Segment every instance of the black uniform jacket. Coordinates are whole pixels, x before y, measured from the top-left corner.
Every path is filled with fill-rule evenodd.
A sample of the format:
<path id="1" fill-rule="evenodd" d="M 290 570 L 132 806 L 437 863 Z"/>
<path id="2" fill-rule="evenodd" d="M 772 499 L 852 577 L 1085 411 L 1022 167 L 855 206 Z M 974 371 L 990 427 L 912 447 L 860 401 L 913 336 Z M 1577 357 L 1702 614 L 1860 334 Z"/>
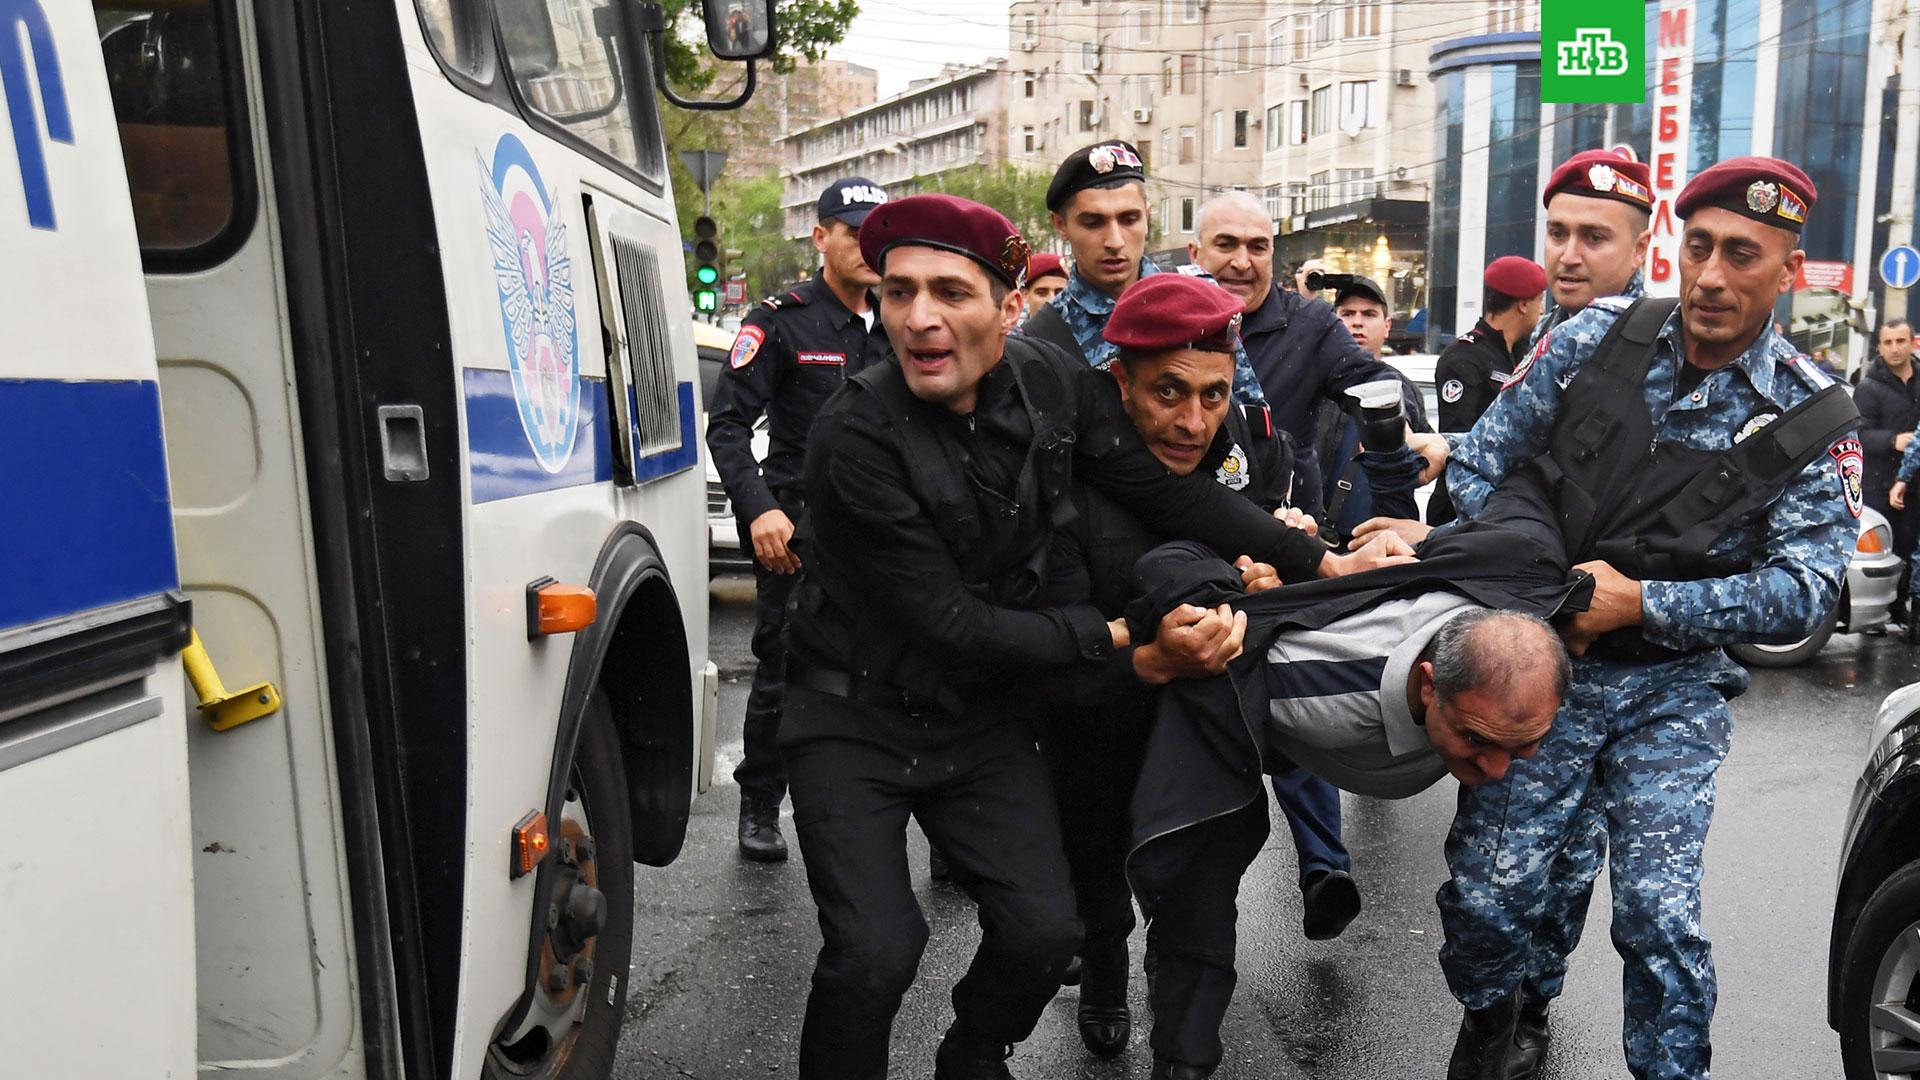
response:
<path id="1" fill-rule="evenodd" d="M 1864 494 L 1868 503 L 1884 513 L 1888 510 L 1887 491 L 1895 481 L 1902 454 L 1894 449 L 1895 438 L 1900 434 L 1913 432 L 1920 421 L 1920 377 L 1903 382 L 1890 372 L 1883 361 L 1876 357 L 1870 363 L 1854 395 L 1854 402 L 1862 417 L 1860 436 L 1865 454 Z"/>
<path id="2" fill-rule="evenodd" d="M 1481 318 L 1471 329 L 1445 348 L 1436 361 L 1434 381 L 1439 401 L 1439 431 L 1461 434 L 1469 431 L 1495 399 L 1514 369 L 1516 360 L 1506 345 L 1504 335 Z"/>
<path id="3" fill-rule="evenodd" d="M 880 678 L 913 693 L 971 700 L 1021 677 L 1086 661 L 1113 659 L 1131 676 L 1130 650 L 1114 651 L 1102 612 L 1085 602 L 1029 609 L 996 605 L 982 581 L 970 580 L 961 563 L 979 561 L 974 553 L 957 552 L 939 527 L 925 492 L 916 490 L 896 423 L 918 423 L 933 433 L 945 455 L 968 473 L 974 512 L 984 518 L 1032 513 L 1004 497 L 1035 443 L 1020 383 L 1004 360 L 982 379 L 974 412 L 966 415 L 909 396 L 908 414 L 896 420 L 869 381 L 903 378 L 897 365 L 875 368 L 850 381 L 822 408 L 807 459 L 808 517 L 800 539 L 803 577 L 787 623 L 791 654 L 799 663 Z M 1311 578 L 1327 549 L 1204 475 L 1174 477 L 1149 452 L 1121 407 L 1113 379 L 1053 346 L 1025 339 L 1072 402 L 1071 477 L 1090 484 L 1168 535 L 1191 537 L 1283 567 L 1297 579 Z M 881 654 L 891 654 L 892 671 L 876 672 Z"/>
<path id="4" fill-rule="evenodd" d="M 791 502 L 803 496 L 803 464 L 808 432 L 822 404 L 844 381 L 870 365 L 891 357 L 890 346 L 871 297 L 868 304 L 877 315 L 870 330 L 861 316 L 850 311 L 818 275 L 788 292 L 768 299 L 745 316 L 709 407 L 707 442 L 720 478 L 743 526 L 777 505 L 776 492 Z M 768 417 L 769 448 L 764 464 L 755 460 L 751 445 L 753 425 L 764 412 Z"/>
<path id="5" fill-rule="evenodd" d="M 1417 549 L 1421 561 L 1343 577 L 1293 584 L 1249 596 L 1241 591 L 1239 573 L 1208 551 L 1186 542 L 1164 545 L 1142 557 L 1135 573 L 1144 594 L 1127 611 L 1134 641 L 1148 641 L 1161 614 L 1183 602 L 1209 606 L 1228 603 L 1250 615 L 1244 651 L 1224 676 L 1202 680 L 1177 680 L 1161 690 L 1144 766 L 1132 803 L 1133 849 L 1173 832 L 1243 807 L 1263 795 L 1264 724 L 1269 708 L 1266 677 L 1267 651 L 1279 633 L 1319 628 L 1353 612 L 1393 598 L 1440 590 L 1454 591 L 1488 607 L 1531 612 L 1543 616 L 1585 609 L 1592 596 L 1591 577 L 1570 572 L 1565 547 L 1544 498 L 1509 482 L 1489 501 L 1486 517 L 1436 530 Z"/>

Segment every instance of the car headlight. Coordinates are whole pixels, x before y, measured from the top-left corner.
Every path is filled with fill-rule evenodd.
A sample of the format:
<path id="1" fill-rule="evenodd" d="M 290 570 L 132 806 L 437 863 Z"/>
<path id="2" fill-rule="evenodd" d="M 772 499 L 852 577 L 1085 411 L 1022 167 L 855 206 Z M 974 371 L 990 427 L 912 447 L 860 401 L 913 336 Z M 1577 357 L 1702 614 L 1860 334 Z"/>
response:
<path id="1" fill-rule="evenodd" d="M 1885 553 L 1892 549 L 1892 539 L 1889 527 L 1883 524 L 1870 527 L 1859 534 L 1856 547 L 1859 554 L 1875 555 Z"/>

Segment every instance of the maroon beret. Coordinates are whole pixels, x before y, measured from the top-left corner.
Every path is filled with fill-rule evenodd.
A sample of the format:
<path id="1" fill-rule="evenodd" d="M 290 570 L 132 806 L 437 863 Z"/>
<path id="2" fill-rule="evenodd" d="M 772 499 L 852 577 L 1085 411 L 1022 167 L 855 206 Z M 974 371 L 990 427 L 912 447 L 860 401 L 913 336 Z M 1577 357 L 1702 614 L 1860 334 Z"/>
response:
<path id="1" fill-rule="evenodd" d="M 1067 277 L 1067 271 L 1060 256 L 1050 253 L 1038 253 L 1030 256 L 1027 280 L 1030 283 L 1046 276 L 1053 275 Z"/>
<path id="2" fill-rule="evenodd" d="M 1122 349 L 1138 353 L 1190 348 L 1232 353 L 1237 329 L 1240 325 L 1243 300 L 1210 280 L 1186 274 L 1169 272 L 1144 277 L 1124 293 L 1116 303 L 1103 331 L 1104 339 Z"/>
<path id="3" fill-rule="evenodd" d="M 1563 192 L 1588 197 L 1614 199 L 1650 212 L 1654 202 L 1648 164 L 1629 160 L 1610 150 L 1590 150 L 1574 155 L 1558 166 L 1550 176 L 1542 197 L 1542 206 L 1547 205 L 1555 194 Z"/>
<path id="4" fill-rule="evenodd" d="M 1546 272 L 1541 266 L 1526 258 L 1519 256 L 1502 256 L 1487 266 L 1483 280 L 1486 287 L 1510 297 L 1523 300 L 1539 296 L 1545 291 L 1547 284 Z"/>
<path id="5" fill-rule="evenodd" d="M 1772 157 L 1744 156 L 1724 160 L 1699 173 L 1685 186 L 1675 200 L 1675 213 L 1684 220 L 1701 207 L 1721 207 L 1762 223 L 1799 233 L 1818 195 L 1810 178 L 1794 164 Z"/>
<path id="6" fill-rule="evenodd" d="M 891 201 L 874 208 L 859 230 L 860 252 L 868 266 L 883 272 L 885 252 L 898 245 L 907 244 L 930 247 L 960 254 L 973 259 L 1009 287 L 1020 288 L 1028 268 L 1029 245 L 1009 220 L 998 211 L 976 202 L 945 194 L 922 194 Z"/>

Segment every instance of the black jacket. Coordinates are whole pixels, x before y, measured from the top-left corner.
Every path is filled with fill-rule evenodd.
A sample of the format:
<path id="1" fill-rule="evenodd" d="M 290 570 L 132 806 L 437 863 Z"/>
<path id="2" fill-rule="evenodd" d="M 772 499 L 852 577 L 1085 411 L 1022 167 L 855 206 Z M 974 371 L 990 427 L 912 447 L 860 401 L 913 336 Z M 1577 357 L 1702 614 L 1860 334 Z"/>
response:
<path id="1" fill-rule="evenodd" d="M 808 432 L 820 407 L 842 382 L 872 364 L 892 358 L 890 346 L 870 296 L 875 318 L 872 327 L 845 306 L 818 275 L 784 294 L 770 298 L 746 314 L 709 406 L 707 442 L 720 478 L 743 526 L 778 505 L 776 495 L 792 503 L 804 494 L 802 472 Z M 764 464 L 755 460 L 751 445 L 753 425 L 764 412 L 768 417 L 769 448 Z"/>
<path id="2" fill-rule="evenodd" d="M 1549 505 L 1525 484 L 1508 483 L 1495 493 L 1481 519 L 1437 529 L 1418 549 L 1420 562 L 1288 586 L 1249 596 L 1241 591 L 1239 573 L 1208 551 L 1193 544 L 1171 543 L 1146 554 L 1135 568 L 1142 595 L 1127 611 L 1134 642 L 1150 640 L 1159 616 L 1182 602 L 1214 607 L 1226 601 L 1250 616 L 1244 652 L 1221 678 L 1174 681 L 1161 690 L 1143 770 L 1132 800 L 1133 849 L 1178 830 L 1232 812 L 1264 796 L 1261 781 L 1265 753 L 1264 720 L 1269 709 L 1265 656 L 1274 639 L 1284 631 L 1317 628 L 1386 599 L 1445 589 L 1494 608 L 1529 611 L 1547 618 L 1561 611 L 1583 610 L 1591 597 L 1591 578 L 1570 574 L 1568 559 Z"/>
<path id="3" fill-rule="evenodd" d="M 804 566 L 786 620 L 790 655 L 797 664 L 852 673 L 946 705 L 973 701 L 1021 676 L 1089 661 L 1130 665 L 1130 656 L 1112 649 L 1104 615 L 1085 602 L 1052 607 L 1007 600 L 994 585 L 1008 560 L 1050 539 L 1059 509 L 1015 496 L 1037 452 L 1069 454 L 1070 479 L 1085 480 L 1167 534 L 1194 537 L 1283 567 L 1295 580 L 1310 578 L 1327 549 L 1204 476 L 1174 477 L 1151 455 L 1122 409 L 1113 379 L 1053 346 L 1018 336 L 1008 341 L 1009 355 L 981 381 L 975 410 L 966 416 L 907 395 L 898 365 L 880 365 L 847 382 L 821 410 L 807 458 L 808 514 L 796 539 Z M 960 506 L 930 494 L 926 477 L 942 463 L 908 459 L 910 441 L 965 473 Z M 1035 432 L 1029 416 L 1036 409 L 1068 417 L 1070 432 Z M 897 416 L 885 398 L 904 399 L 907 415 Z M 980 535 L 959 537 L 958 522 Z"/>
<path id="4" fill-rule="evenodd" d="M 1322 399 L 1341 401 L 1344 389 L 1397 375 L 1393 368 L 1363 350 L 1329 304 L 1274 285 L 1265 301 L 1244 319 L 1240 332 L 1251 364 L 1272 409 L 1275 425 L 1291 434 L 1299 450 L 1304 475 L 1318 479 L 1320 466 L 1311 449 L 1313 410 Z M 1322 491 L 1296 491 L 1296 506 L 1324 505 Z"/>
<path id="5" fill-rule="evenodd" d="M 1884 513 L 1888 511 L 1887 492 L 1894 482 L 1902 454 L 1894 449 L 1895 438 L 1902 433 L 1913 433 L 1920 422 L 1920 378 L 1911 378 L 1903 383 L 1888 370 L 1884 362 L 1876 357 L 1869 364 L 1854 394 L 1854 402 L 1862 417 L 1860 436 L 1865 454 L 1865 496 L 1868 503 Z"/>
<path id="6" fill-rule="evenodd" d="M 1439 400 L 1439 428 L 1440 432 L 1463 433 L 1469 431 L 1491 404 L 1515 368 L 1517 358 L 1507 346 L 1503 334 L 1489 325 L 1483 318 L 1441 352 L 1436 361 L 1434 380 Z"/>

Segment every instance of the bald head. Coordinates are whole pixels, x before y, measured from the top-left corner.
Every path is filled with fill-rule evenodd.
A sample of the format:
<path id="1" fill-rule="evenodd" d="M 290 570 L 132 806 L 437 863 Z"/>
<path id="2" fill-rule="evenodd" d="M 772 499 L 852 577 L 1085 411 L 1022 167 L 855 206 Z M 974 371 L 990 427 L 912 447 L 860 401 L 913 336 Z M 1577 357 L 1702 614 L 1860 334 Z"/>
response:
<path id="1" fill-rule="evenodd" d="M 1269 295 L 1272 279 L 1274 225 L 1261 202 L 1245 192 L 1234 191 L 1221 194 L 1202 205 L 1196 225 L 1195 240 L 1189 242 L 1189 259 L 1213 276 L 1221 286 L 1241 299 L 1244 313 L 1254 312 Z"/>
<path id="2" fill-rule="evenodd" d="M 1570 684 L 1570 662 L 1559 637 L 1545 621 L 1524 613 L 1473 608 L 1456 615 L 1438 630 L 1417 667 L 1409 701 L 1417 701 L 1430 743 L 1454 775 L 1464 783 L 1477 784 L 1503 777 L 1513 758 L 1531 757 L 1546 734 Z"/>

